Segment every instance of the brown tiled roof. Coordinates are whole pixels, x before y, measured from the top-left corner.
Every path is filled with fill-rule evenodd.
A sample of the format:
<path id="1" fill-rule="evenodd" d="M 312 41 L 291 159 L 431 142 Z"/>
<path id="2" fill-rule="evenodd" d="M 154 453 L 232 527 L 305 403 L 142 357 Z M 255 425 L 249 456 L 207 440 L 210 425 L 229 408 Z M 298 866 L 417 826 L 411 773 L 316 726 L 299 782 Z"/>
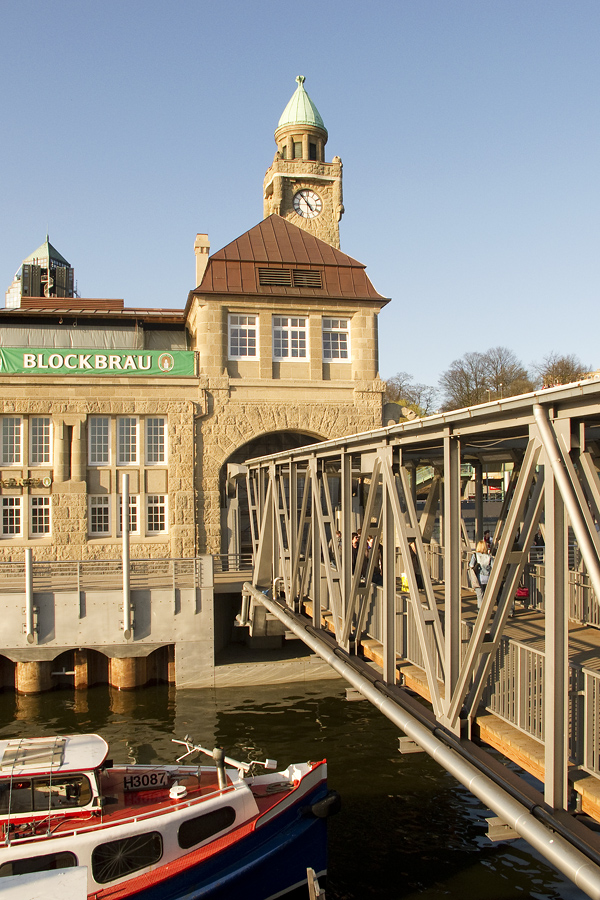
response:
<path id="1" fill-rule="evenodd" d="M 389 301 L 376 291 L 367 276 L 363 264 L 277 215 L 273 214 L 210 257 L 202 283 L 193 293 L 250 294 L 359 300 L 375 300 L 383 304 Z M 260 284 L 259 271 L 266 268 L 271 272 L 279 270 L 320 273 L 321 287 L 307 286 L 295 286 L 280 284 Z"/>

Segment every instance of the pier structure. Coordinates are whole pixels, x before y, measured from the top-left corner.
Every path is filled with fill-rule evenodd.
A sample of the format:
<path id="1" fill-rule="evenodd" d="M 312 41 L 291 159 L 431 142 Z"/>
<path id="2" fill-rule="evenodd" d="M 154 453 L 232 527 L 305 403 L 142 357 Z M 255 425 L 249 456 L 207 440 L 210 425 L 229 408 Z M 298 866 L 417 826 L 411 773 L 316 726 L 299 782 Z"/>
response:
<path id="1" fill-rule="evenodd" d="M 241 619 L 260 632 L 267 615 L 295 633 L 353 687 L 399 726 L 401 752 L 426 750 L 496 813 L 489 832 L 494 837 L 522 836 L 591 896 L 600 898 L 600 844 L 596 831 L 581 823 L 600 822 L 600 536 L 600 383 L 585 382 L 455 411 L 248 461 L 248 488 L 255 554 L 253 580 L 245 585 Z M 493 530 L 493 566 L 479 611 L 468 570 L 474 547 L 484 532 L 484 471 L 502 467 L 507 473 L 507 490 Z M 474 485 L 474 527 L 469 534 L 463 515 L 464 496 Z M 416 500 L 423 467 L 433 468 L 424 505 Z"/>

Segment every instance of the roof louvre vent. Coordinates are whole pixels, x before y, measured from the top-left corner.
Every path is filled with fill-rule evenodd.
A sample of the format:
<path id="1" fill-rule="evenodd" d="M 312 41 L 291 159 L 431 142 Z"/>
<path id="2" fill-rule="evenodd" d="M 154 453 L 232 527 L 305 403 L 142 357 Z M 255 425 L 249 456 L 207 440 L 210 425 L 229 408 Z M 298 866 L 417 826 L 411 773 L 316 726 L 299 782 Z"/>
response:
<path id="1" fill-rule="evenodd" d="M 271 285 L 292 287 L 292 274 L 290 270 L 286 269 L 281 269 L 263 268 L 259 267 L 258 271 L 259 275 L 259 285 Z"/>
<path id="2" fill-rule="evenodd" d="M 293 287 L 316 288 L 322 288 L 322 281 L 321 272 L 310 270 L 293 270 Z"/>

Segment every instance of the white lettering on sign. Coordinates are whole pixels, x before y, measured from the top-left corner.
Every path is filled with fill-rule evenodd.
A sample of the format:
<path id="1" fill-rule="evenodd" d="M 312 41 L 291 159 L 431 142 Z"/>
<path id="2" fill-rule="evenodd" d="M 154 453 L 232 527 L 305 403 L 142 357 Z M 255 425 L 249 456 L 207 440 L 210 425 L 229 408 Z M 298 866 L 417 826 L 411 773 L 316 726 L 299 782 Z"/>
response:
<path id="1" fill-rule="evenodd" d="M 157 364 L 153 359 L 152 354 L 138 355 L 124 353 L 120 354 L 109 354 L 86 352 L 54 352 L 22 352 L 22 366 L 24 370 L 53 370 L 66 369 L 72 372 L 79 371 L 151 371 L 154 363 L 163 372 L 168 373 L 172 371 L 174 366 L 174 360 L 172 355 L 164 352 L 159 358 Z"/>

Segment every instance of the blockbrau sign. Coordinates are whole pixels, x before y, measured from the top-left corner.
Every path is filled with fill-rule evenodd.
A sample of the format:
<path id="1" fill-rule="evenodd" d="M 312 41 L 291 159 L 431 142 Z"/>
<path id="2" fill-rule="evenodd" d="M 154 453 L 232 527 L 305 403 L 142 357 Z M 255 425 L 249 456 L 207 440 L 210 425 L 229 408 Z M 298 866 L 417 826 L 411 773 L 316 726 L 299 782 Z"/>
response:
<path id="1" fill-rule="evenodd" d="M 95 374 L 102 375 L 121 375 L 194 376 L 194 351 L 121 351 L 109 350 L 102 352 L 89 349 L 39 349 L 29 348 L 0 348 L 0 374 L 30 374 L 75 375 Z"/>

